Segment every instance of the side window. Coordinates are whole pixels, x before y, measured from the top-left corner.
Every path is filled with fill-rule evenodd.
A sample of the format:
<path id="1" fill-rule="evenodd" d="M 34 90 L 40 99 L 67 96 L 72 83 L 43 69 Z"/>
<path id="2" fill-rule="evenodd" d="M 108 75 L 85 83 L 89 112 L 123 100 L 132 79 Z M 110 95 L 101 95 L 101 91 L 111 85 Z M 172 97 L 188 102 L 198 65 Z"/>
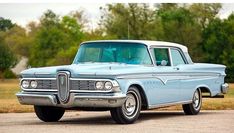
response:
<path id="1" fill-rule="evenodd" d="M 154 54 L 156 61 L 157 66 L 170 66 L 171 65 L 169 55 L 168 48 L 154 48 Z"/>
<path id="2" fill-rule="evenodd" d="M 179 50 L 177 49 L 173 49 L 172 47 L 171 51 L 172 61 L 174 66 L 176 66 L 180 64 L 185 64 L 185 62 Z"/>

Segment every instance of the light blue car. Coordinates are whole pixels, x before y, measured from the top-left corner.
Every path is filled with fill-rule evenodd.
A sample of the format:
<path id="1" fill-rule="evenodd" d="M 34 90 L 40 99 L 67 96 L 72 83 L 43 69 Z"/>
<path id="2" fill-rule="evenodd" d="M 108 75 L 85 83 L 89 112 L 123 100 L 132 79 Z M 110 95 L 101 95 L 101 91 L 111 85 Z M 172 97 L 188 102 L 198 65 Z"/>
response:
<path id="1" fill-rule="evenodd" d="M 150 109 L 172 105 L 181 104 L 186 115 L 195 115 L 199 113 L 202 103 L 202 93 L 209 93 L 209 97 L 219 97 L 228 92 L 228 84 L 224 83 L 225 73 L 225 66 L 213 64 L 193 63 L 188 53 L 187 47 L 179 44 L 166 42 L 154 41 L 128 40 L 105 40 L 103 41 L 91 41 L 82 43 L 72 65 L 37 68 L 33 68 L 25 70 L 21 73 L 21 81 L 20 83 L 22 91 L 16 94 L 20 103 L 28 105 L 34 105 L 35 112 L 39 119 L 46 122 L 58 121 L 63 115 L 65 111 L 69 109 L 94 110 L 110 110 L 112 118 L 118 123 L 125 124 L 133 123 L 138 119 L 141 110 Z"/>

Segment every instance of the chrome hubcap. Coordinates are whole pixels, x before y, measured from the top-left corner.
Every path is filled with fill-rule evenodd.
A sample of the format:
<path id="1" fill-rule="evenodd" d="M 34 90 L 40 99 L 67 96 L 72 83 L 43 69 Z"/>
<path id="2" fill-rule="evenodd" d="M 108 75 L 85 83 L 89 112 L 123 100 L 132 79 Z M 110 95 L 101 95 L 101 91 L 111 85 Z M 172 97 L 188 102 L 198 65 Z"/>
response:
<path id="1" fill-rule="evenodd" d="M 138 99 L 137 94 L 134 93 L 136 92 L 131 91 L 129 92 L 128 92 L 125 103 L 124 104 L 122 107 L 122 110 L 126 117 L 128 117 L 130 119 L 132 118 L 137 114 L 138 110 L 139 103 Z"/>
<path id="2" fill-rule="evenodd" d="M 134 112 L 136 108 L 136 102 L 135 98 L 132 94 L 128 94 L 127 97 L 127 99 L 126 99 L 124 107 L 127 115 L 132 115 Z"/>
<path id="3" fill-rule="evenodd" d="M 198 90 L 196 90 L 195 94 L 194 92 L 193 102 L 193 106 L 197 109 L 200 105 L 200 98 Z"/>

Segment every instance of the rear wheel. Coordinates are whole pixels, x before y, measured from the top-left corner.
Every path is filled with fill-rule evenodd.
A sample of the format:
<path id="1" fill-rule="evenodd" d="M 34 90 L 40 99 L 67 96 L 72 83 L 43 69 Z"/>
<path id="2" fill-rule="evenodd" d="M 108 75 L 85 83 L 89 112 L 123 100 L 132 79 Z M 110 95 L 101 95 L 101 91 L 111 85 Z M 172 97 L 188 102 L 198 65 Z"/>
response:
<path id="1" fill-rule="evenodd" d="M 65 109 L 60 108 L 56 107 L 46 106 L 39 106 L 35 105 L 34 108 L 34 110 L 36 114 L 39 119 L 45 122 L 55 122 L 61 119 L 65 111 Z"/>
<path id="2" fill-rule="evenodd" d="M 125 102 L 121 107 L 115 108 L 110 110 L 112 118 L 117 122 L 115 123 L 124 124 L 130 124 L 136 121 L 138 118 L 140 114 L 141 106 L 142 105 L 141 98 L 140 94 L 137 88 L 135 87 L 130 87 L 127 93 L 126 101 Z"/>
<path id="3" fill-rule="evenodd" d="M 197 115 L 200 111 L 202 103 L 202 99 L 201 90 L 199 89 L 197 89 L 194 93 L 192 101 L 193 102 L 189 104 L 185 104 L 182 106 L 185 114 L 188 115 Z"/>

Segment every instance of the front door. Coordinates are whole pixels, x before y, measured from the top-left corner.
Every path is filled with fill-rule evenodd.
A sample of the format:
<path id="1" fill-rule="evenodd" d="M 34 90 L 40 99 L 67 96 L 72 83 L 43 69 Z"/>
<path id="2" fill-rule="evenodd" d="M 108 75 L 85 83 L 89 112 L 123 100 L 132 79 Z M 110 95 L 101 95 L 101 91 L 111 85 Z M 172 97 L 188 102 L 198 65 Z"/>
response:
<path id="1" fill-rule="evenodd" d="M 154 73 L 152 74 L 154 79 L 154 86 L 151 92 L 150 96 L 152 101 L 151 103 L 156 106 L 162 104 L 172 103 L 180 101 L 181 93 L 180 84 L 180 80 L 179 75 L 180 71 L 177 67 L 173 65 L 173 62 L 171 56 L 171 49 L 166 47 L 155 47 L 157 48 L 153 48 L 153 50 L 155 62 L 157 66 L 154 67 Z"/>

